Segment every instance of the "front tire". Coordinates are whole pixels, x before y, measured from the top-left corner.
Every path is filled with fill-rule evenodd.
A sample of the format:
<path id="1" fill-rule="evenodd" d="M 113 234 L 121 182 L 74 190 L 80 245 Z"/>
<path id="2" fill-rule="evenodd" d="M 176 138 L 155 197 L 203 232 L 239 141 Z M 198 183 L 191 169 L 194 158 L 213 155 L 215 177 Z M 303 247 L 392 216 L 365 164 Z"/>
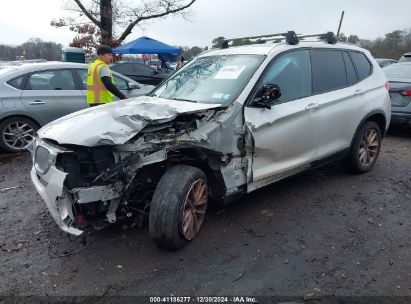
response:
<path id="1" fill-rule="evenodd" d="M 183 165 L 177 165 L 167 170 L 160 180 L 155 190 L 150 208 L 149 219 L 149 229 L 150 235 L 158 246 L 162 248 L 174 250 L 184 247 L 189 242 L 197 235 L 203 223 L 207 206 L 208 193 L 206 176 L 201 170 L 195 167 Z"/>
<path id="2" fill-rule="evenodd" d="M 382 140 L 381 131 L 379 127 L 375 122 L 371 121 L 367 121 L 360 129 L 357 134 L 354 140 L 348 156 L 344 163 L 348 171 L 355 174 L 359 174 L 367 172 L 371 170 L 375 164 L 380 152 L 381 144 Z"/>

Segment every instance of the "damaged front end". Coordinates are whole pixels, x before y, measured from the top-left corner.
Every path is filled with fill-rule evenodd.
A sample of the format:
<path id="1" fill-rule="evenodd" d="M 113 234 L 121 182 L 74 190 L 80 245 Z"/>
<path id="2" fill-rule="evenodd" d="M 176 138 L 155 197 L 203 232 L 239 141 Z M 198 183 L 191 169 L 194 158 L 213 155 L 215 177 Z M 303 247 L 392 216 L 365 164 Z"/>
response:
<path id="1" fill-rule="evenodd" d="M 120 103 L 110 111 L 101 106 L 96 113 L 89 110 L 59 122 L 47 126 L 39 131 L 39 137 L 33 144 L 32 150 L 33 162 L 31 177 L 36 188 L 45 202 L 53 218 L 63 231 L 79 236 L 87 225 L 99 229 L 121 220 L 127 226 L 141 226 L 147 218 L 152 197 L 158 182 L 166 170 L 175 164 L 193 165 L 200 168 L 206 173 L 210 183 L 210 195 L 222 200 L 229 200 L 230 196 L 243 192 L 243 186 L 246 182 L 247 163 L 244 148 L 244 135 L 240 113 L 241 105 L 235 104 L 228 108 L 222 109 L 215 105 L 203 105 L 193 104 L 191 110 L 184 102 L 185 110 L 179 103 L 173 109 L 173 102 L 166 105 L 160 102 L 148 104 L 148 97 L 142 97 L 139 102 Z M 83 134 L 79 133 L 82 128 L 82 120 L 88 123 L 92 117 L 97 125 L 102 123 L 99 137 L 98 126 L 92 130 L 83 129 Z M 110 128 L 111 134 L 103 131 Z"/>

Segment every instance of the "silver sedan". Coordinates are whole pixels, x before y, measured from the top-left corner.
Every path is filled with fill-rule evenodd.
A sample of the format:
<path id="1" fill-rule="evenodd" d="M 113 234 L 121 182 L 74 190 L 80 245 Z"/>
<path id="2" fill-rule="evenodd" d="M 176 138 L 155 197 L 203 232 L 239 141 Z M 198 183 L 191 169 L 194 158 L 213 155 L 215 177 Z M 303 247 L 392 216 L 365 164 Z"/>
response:
<path id="1" fill-rule="evenodd" d="M 47 62 L 21 65 L 0 69 L 0 148 L 9 152 L 17 152 L 24 151 L 25 147 L 33 138 L 40 127 L 60 117 L 88 107 L 86 102 L 87 64 L 59 62 Z M 113 72 L 115 84 L 127 97 L 134 97 L 147 94 L 155 87 L 143 85 L 118 73 Z"/>

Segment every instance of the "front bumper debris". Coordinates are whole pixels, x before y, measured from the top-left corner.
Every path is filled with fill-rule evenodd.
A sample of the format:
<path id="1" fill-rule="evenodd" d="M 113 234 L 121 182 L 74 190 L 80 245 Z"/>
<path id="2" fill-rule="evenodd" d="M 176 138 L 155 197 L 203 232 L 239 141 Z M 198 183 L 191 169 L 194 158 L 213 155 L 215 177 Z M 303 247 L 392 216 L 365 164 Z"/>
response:
<path id="1" fill-rule="evenodd" d="M 33 166 L 31 173 L 31 179 L 36 189 L 46 204 L 53 218 L 57 224 L 63 231 L 76 236 L 81 235 L 84 231 L 71 226 L 74 221 L 74 217 L 72 211 L 72 203 L 71 201 L 64 191 L 63 186 L 67 174 L 59 170 L 54 166 L 51 166 L 47 173 L 40 178 L 37 174 L 35 167 Z"/>

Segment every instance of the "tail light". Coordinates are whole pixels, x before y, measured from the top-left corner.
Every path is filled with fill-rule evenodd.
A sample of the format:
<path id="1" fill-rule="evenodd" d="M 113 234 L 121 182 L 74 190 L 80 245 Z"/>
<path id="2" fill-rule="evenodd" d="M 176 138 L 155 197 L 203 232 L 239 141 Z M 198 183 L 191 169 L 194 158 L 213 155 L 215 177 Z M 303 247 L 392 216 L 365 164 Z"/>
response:
<path id="1" fill-rule="evenodd" d="M 411 96 L 411 89 L 409 90 L 403 90 L 399 92 L 401 95 L 406 96 Z"/>
<path id="2" fill-rule="evenodd" d="M 385 89 L 386 87 L 387 91 L 389 91 L 391 87 L 389 82 L 388 80 L 385 84 Z"/>

